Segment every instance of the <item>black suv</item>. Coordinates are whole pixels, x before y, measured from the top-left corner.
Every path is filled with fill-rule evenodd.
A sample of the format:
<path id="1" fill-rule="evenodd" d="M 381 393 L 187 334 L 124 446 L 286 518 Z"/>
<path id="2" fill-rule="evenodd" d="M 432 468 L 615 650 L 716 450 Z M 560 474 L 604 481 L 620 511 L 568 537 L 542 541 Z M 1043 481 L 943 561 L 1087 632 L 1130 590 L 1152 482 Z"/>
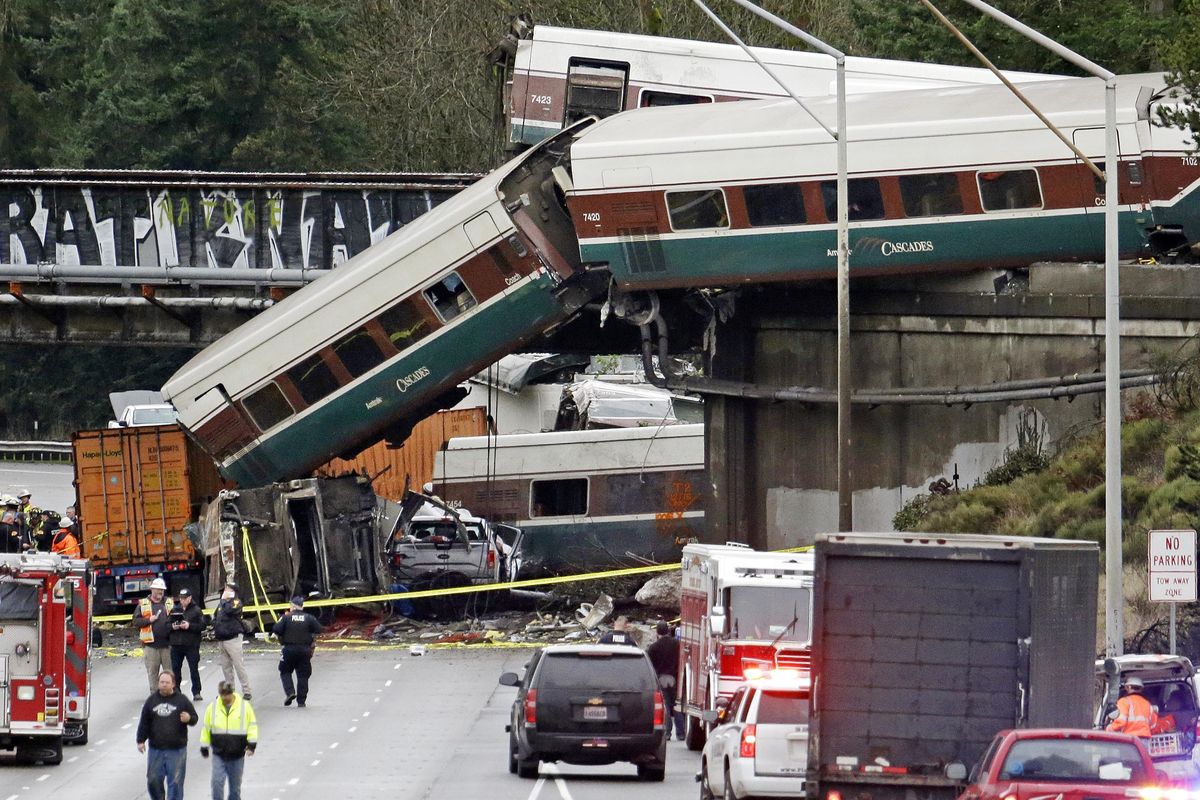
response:
<path id="1" fill-rule="evenodd" d="M 512 707 L 509 731 L 509 771 L 524 777 L 537 777 L 540 761 L 582 764 L 607 764 L 619 761 L 633 762 L 641 780 L 663 781 L 665 773 L 667 722 L 664 704 L 653 667 L 643 651 L 627 645 L 555 645 L 536 651 L 526 668 L 524 679 L 511 672 L 500 675 L 500 683 L 520 689 Z"/>

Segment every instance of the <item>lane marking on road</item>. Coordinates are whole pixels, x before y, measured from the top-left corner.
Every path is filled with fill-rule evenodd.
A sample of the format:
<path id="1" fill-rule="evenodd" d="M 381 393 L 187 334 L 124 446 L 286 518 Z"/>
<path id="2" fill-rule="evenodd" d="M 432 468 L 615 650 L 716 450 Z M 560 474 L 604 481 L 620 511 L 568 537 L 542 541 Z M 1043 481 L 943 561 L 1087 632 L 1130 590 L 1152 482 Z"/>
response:
<path id="1" fill-rule="evenodd" d="M 16 794 L 12 794 L 14 795 L 11 795 L 7 798 L 4 800 L 16 800 L 20 796 Z"/>
<path id="2" fill-rule="evenodd" d="M 357 726 L 353 726 L 348 729 L 348 732 L 352 733 L 356 731 L 357 730 Z"/>
<path id="3" fill-rule="evenodd" d="M 369 717 L 371 712 L 368 710 L 369 711 L 365 711 L 360 715 L 363 717 Z"/>
<path id="4" fill-rule="evenodd" d="M 399 669 L 401 665 L 400 663 L 396 663 L 393 668 L 394 670 L 398 670 Z"/>
<path id="5" fill-rule="evenodd" d="M 311 767 L 315 767 L 319 765 L 321 763 L 320 759 L 315 759 L 310 765 Z"/>
<path id="6" fill-rule="evenodd" d="M 330 749 L 335 749 L 339 746 L 339 742 L 335 742 L 330 745 Z"/>
<path id="7" fill-rule="evenodd" d="M 542 789 L 546 781 L 545 777 L 539 777 L 530 794 L 528 800 L 536 800 Z"/>
<path id="8" fill-rule="evenodd" d="M 384 686 L 389 688 L 392 684 L 392 680 L 390 679 L 386 681 L 385 682 Z"/>
<path id="9" fill-rule="evenodd" d="M 102 739 L 96 742 L 95 741 L 95 746 L 98 747 L 104 745 L 107 741 L 106 739 Z"/>
<path id="10" fill-rule="evenodd" d="M 67 763 L 72 763 L 78 760 L 79 756 L 72 756 L 71 758 L 67 759 Z"/>
<path id="11" fill-rule="evenodd" d="M 374 699 L 373 697 L 373 702 L 379 703 L 380 699 L 379 697 L 375 697 Z"/>
<path id="12" fill-rule="evenodd" d="M 300 779 L 299 777 L 294 777 L 288 781 L 288 785 L 291 786 L 297 785 Z"/>
<path id="13" fill-rule="evenodd" d="M 46 780 L 50 777 L 50 773 L 47 773 L 42 775 L 36 779 L 36 782 L 42 782 Z"/>
<path id="14" fill-rule="evenodd" d="M 561 774 L 555 764 L 549 764 L 544 766 L 546 771 L 553 778 L 555 786 L 563 800 L 573 800 L 572 796 L 567 788 L 565 779 Z"/>
<path id="15" fill-rule="evenodd" d="M 122 726 L 121 727 L 122 730 L 126 730 L 132 726 L 132 723 L 127 723 Z"/>

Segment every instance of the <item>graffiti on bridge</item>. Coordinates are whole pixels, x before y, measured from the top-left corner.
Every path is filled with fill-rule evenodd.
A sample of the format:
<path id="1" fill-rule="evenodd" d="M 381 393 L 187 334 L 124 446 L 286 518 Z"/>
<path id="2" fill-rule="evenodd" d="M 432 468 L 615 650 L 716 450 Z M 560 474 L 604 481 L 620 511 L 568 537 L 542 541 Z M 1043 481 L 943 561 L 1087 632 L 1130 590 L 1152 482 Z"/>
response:
<path id="1" fill-rule="evenodd" d="M 127 185 L 122 187 L 37 185 L 0 185 L 0 264 L 52 264 L 114 267 L 167 266 L 250 269 L 328 269 L 341 264 L 455 193 L 453 189 L 395 189 L 181 188 Z"/>

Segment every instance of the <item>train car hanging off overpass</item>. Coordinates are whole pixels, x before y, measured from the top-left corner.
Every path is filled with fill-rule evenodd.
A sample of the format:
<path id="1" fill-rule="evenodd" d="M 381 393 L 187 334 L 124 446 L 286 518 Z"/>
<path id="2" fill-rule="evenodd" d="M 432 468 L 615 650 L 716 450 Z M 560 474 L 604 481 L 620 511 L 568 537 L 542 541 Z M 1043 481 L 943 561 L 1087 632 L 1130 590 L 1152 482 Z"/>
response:
<path id="1" fill-rule="evenodd" d="M 332 457 L 354 452 L 382 438 L 401 442 L 418 419 L 453 402 L 458 383 L 567 319 L 613 284 L 622 290 L 718 289 L 762 282 L 796 282 L 835 274 L 833 141 L 789 99 L 634 110 L 598 122 L 582 121 L 510 162 L 376 247 L 264 313 L 194 358 L 163 387 L 183 423 L 232 479 L 247 486 L 304 474 Z M 851 275 L 888 275 L 1103 258 L 1103 192 L 1083 163 L 1002 87 L 976 86 L 858 95 L 849 101 Z M 1170 102 L 1162 75 L 1122 76 L 1118 93 L 1121 254 L 1190 258 L 1200 237 L 1200 165 L 1182 130 L 1151 124 L 1157 105 Z M 1103 152 L 1103 84 L 1083 78 L 1030 84 L 1024 91 L 1090 157 Z M 832 101 L 814 100 L 812 106 L 833 121 Z"/>

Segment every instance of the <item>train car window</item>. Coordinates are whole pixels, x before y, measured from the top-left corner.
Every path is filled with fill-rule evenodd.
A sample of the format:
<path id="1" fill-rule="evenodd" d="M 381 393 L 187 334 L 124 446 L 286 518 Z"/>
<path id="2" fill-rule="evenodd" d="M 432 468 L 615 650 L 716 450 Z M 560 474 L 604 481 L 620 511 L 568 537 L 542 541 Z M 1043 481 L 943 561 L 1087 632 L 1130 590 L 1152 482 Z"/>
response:
<path id="1" fill-rule="evenodd" d="M 378 320 L 391 342 L 398 351 L 402 351 L 426 336 L 431 330 L 430 321 L 423 316 L 419 307 L 414 299 L 408 299 L 389 309 L 379 316 Z"/>
<path id="2" fill-rule="evenodd" d="M 332 372 L 322 359 L 320 355 L 316 354 L 288 370 L 287 375 L 293 382 L 305 402 L 311 405 L 317 402 L 338 388 L 338 382 Z"/>
<path id="3" fill-rule="evenodd" d="M 261 431 L 266 431 L 294 414 L 294 410 L 277 384 L 272 381 L 244 399 L 242 403 L 246 411 Z"/>
<path id="4" fill-rule="evenodd" d="M 476 300 L 457 272 L 453 272 L 439 282 L 425 289 L 423 293 L 443 321 L 449 321 L 459 314 L 468 310 L 476 305 Z"/>
<path id="5" fill-rule="evenodd" d="M 750 225 L 754 227 L 765 226 L 797 225 L 806 223 L 806 217 L 800 184 L 768 184 L 743 187 L 743 195 Z"/>
<path id="6" fill-rule="evenodd" d="M 853 179 L 848 181 L 848 220 L 862 220 L 881 219 L 885 216 L 883 201 L 878 181 L 874 178 L 869 179 Z M 837 220 L 837 181 L 822 181 L 820 186 L 827 219 L 832 222 Z"/>
<path id="7" fill-rule="evenodd" d="M 568 66 L 566 93 L 564 108 L 564 125 L 569 125 L 588 116 L 607 117 L 623 110 L 629 66 L 619 62 L 600 62 L 571 59 Z"/>
<path id="8" fill-rule="evenodd" d="M 539 480 L 532 481 L 530 497 L 531 502 L 530 517 L 568 516 L 586 515 L 588 503 L 588 481 L 585 477 L 575 479 Z"/>
<path id="9" fill-rule="evenodd" d="M 977 178 L 983 210 L 988 211 L 1000 211 L 1013 209 L 1040 208 L 1043 204 L 1036 170 L 1025 170 L 978 172 Z"/>
<path id="10" fill-rule="evenodd" d="M 356 378 L 366 373 L 379 364 L 384 360 L 384 356 L 370 334 L 363 328 L 359 328 L 345 336 L 333 345 L 334 352 L 351 375 Z"/>
<path id="11" fill-rule="evenodd" d="M 905 212 L 908 217 L 923 217 L 959 214 L 963 213 L 963 201 L 958 189 L 957 175 L 948 173 L 942 174 L 904 175 L 898 178 Z"/>
<path id="12" fill-rule="evenodd" d="M 726 228 L 730 224 L 723 192 L 719 188 L 710 190 L 666 192 L 666 200 L 673 230 L 688 230 Z"/>
<path id="13" fill-rule="evenodd" d="M 707 104 L 713 102 L 713 98 L 709 96 L 650 90 L 642 90 L 639 100 L 639 107 L 649 107 L 674 106 L 696 104 Z"/>

